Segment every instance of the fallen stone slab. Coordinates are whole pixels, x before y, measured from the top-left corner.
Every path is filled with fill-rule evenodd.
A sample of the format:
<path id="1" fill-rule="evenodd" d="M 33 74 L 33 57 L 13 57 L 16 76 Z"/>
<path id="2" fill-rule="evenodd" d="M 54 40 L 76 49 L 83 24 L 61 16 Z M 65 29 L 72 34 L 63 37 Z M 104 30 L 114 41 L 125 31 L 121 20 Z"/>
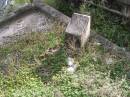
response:
<path id="1" fill-rule="evenodd" d="M 18 18 L 14 21 L 13 21 L 10 23 L 8 23 L 4 26 L 0 28 L 0 45 L 5 44 L 3 43 L 7 43 L 12 40 L 12 41 L 14 40 L 10 37 L 15 36 L 19 37 L 17 38 L 22 38 L 22 35 L 27 34 L 25 33 L 38 32 L 36 33 L 41 32 L 46 32 L 51 31 L 49 30 L 53 28 L 51 27 L 55 24 L 54 23 L 53 19 L 49 18 L 44 14 L 39 12 L 34 11 L 33 13 L 23 15 L 23 16 Z"/>
<path id="2" fill-rule="evenodd" d="M 88 39 L 90 35 L 90 30 L 91 20 L 91 16 L 82 14 L 74 13 L 72 16 L 71 20 L 68 25 L 66 29 L 66 32 L 72 35 L 80 37 L 79 38 L 81 43 L 80 43 L 82 48 L 83 46 L 84 48 L 84 46 Z"/>

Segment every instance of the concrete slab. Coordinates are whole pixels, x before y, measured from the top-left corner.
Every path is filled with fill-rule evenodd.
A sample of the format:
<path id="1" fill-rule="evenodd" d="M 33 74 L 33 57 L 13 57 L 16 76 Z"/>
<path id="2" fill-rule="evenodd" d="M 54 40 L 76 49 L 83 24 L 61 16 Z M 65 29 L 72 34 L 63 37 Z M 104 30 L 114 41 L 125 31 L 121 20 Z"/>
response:
<path id="1" fill-rule="evenodd" d="M 4 26 L 0 28 L 0 45 L 2 45 L 4 43 L 9 41 L 9 38 L 7 37 L 12 37 L 14 35 L 20 35 L 18 36 L 25 34 L 25 33 L 36 32 L 46 32 L 50 30 L 50 28 L 51 30 L 54 23 L 53 19 L 50 18 L 44 14 L 39 12 L 33 11 L 35 12 L 24 15 L 21 17 L 15 19 L 15 21 L 13 21 L 9 23 L 9 22 Z"/>

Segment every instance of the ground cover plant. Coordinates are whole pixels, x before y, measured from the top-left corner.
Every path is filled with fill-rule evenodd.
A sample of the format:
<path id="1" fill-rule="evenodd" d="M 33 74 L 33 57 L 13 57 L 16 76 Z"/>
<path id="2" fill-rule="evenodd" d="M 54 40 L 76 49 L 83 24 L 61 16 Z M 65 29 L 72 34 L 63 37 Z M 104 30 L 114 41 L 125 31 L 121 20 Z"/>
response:
<path id="1" fill-rule="evenodd" d="M 129 83 L 125 75 L 127 75 L 127 70 L 130 64 L 126 60 L 110 53 L 110 52 L 106 51 L 97 43 L 93 39 L 89 40 L 91 41 L 86 48 L 85 51 L 77 54 L 75 51 L 72 53 L 76 53 L 74 57 L 76 63 L 78 67 L 75 73 L 71 74 L 67 72 L 67 64 L 66 60 L 68 56 L 67 51 L 65 44 L 65 33 L 61 29 L 53 32 L 45 33 L 33 33 L 27 34 L 24 38 L 20 39 L 14 43 L 10 43 L 0 48 L 0 76 L 0 97 L 129 97 L 129 93 L 130 89 Z M 72 45 L 69 49 L 74 50 L 70 48 L 74 45 Z M 106 61 L 112 59 L 112 61 Z M 55 29 L 60 29 L 58 27 Z"/>
<path id="2" fill-rule="evenodd" d="M 98 33 L 107 38 L 111 41 L 122 47 L 124 47 L 128 49 L 129 51 L 130 49 L 130 33 L 129 24 L 123 24 L 122 21 L 122 17 L 118 16 L 119 15 L 112 14 L 112 13 L 96 7 L 89 4 L 83 3 L 85 4 L 81 4 L 81 6 L 75 8 L 75 6 L 74 5 L 69 3 L 65 3 L 65 0 L 44 0 L 44 2 L 45 2 L 56 8 L 69 16 L 71 16 L 73 12 L 76 12 L 86 14 L 90 14 L 92 17 L 92 28 L 91 26 L 92 30 L 93 30 Z M 98 4 L 100 0 L 97 0 L 97 2 Z"/>
<path id="3" fill-rule="evenodd" d="M 65 34 L 63 28 L 60 24 L 55 26 L 53 30 L 48 32 L 34 33 L 34 32 L 26 34 L 23 38 L 19 37 L 18 36 L 17 41 L 9 43 L 0 47 L 0 97 L 130 97 L 130 73 L 129 75 L 130 68 L 130 63 L 122 56 L 115 55 L 111 52 L 106 50 L 102 47 L 100 43 L 96 42 L 94 39 L 90 39 L 88 44 L 86 46 L 84 51 L 81 50 L 78 54 L 75 45 L 73 45 L 73 41 L 70 42 L 68 46 L 66 46 Z M 74 60 L 77 65 L 77 70 L 72 74 L 66 71 L 68 66 L 66 60 L 68 56 L 68 50 L 72 51 L 74 55 L 73 56 Z M 101 28 L 100 24 L 94 24 L 93 27 L 97 31 L 102 32 L 103 28 Z M 83 5 L 80 9 L 83 13 L 87 10 L 92 7 L 90 6 Z M 104 30 L 109 33 L 112 29 L 107 30 L 112 23 Z M 97 22 L 99 17 L 99 23 L 102 18 L 97 16 Z M 73 11 L 73 6 L 72 8 L 70 11 Z M 63 11 L 67 10 L 65 7 Z M 110 39 L 111 37 L 114 35 L 110 35 Z M 69 11 L 67 12 L 69 15 Z M 103 21 L 105 22 L 105 18 Z M 113 27 L 112 30 L 113 32 Z M 120 40 L 119 43 L 120 45 Z"/>

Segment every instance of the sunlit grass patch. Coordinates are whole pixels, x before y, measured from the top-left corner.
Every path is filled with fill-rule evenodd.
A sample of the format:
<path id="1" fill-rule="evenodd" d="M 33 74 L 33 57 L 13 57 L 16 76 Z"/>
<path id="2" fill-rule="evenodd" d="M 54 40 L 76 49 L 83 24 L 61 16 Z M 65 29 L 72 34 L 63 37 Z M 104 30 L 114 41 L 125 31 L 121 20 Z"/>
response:
<path id="1" fill-rule="evenodd" d="M 19 97 L 17 96 L 26 97 L 34 96 L 41 97 L 53 97 L 53 91 L 51 91 L 51 86 L 48 87 L 48 86 L 44 85 L 42 81 L 40 76 L 36 76 L 39 75 L 33 72 L 37 71 L 33 69 L 35 68 L 36 69 L 40 64 L 37 63 L 36 59 L 39 59 L 40 55 L 42 55 L 45 51 L 58 45 L 62 45 L 62 39 L 60 38 L 60 34 L 58 37 L 56 33 L 52 32 L 49 33 L 33 33 L 29 34 L 23 38 L 16 42 L 5 46 L 0 48 L 1 50 L 0 55 L 1 59 L 0 63 L 1 73 L 0 78 L 1 76 L 0 83 L 0 92 L 1 90 L 3 94 L 0 94 L 0 96 L 4 95 L 10 97 Z M 56 64 L 57 60 L 54 64 Z M 55 69 L 54 67 L 51 69 Z M 39 71 L 39 73 L 41 72 L 43 71 Z M 51 61 L 55 61 L 55 58 L 54 60 Z M 62 64 L 58 64 L 61 65 L 63 65 Z M 40 59 L 42 60 L 41 57 Z M 62 61 L 60 62 L 62 63 Z M 48 63 L 47 65 L 49 65 Z M 47 86 L 48 88 L 47 90 Z"/>
<path id="2" fill-rule="evenodd" d="M 115 61 L 114 63 L 107 65 L 104 60 L 108 52 L 98 48 L 102 48 L 96 45 L 93 42 L 89 43 L 84 53 L 79 54 L 76 56 L 74 56 L 75 62 L 79 65 L 76 72 L 73 74 L 69 74 L 67 71 L 67 64 L 66 60 L 68 56 L 65 45 L 64 46 L 65 41 L 65 37 L 64 33 L 56 32 L 51 32 L 49 33 L 32 33 L 28 34 L 23 38 L 19 39 L 17 42 L 6 45 L 0 49 L 0 67 L 1 71 L 0 78 L 0 96 L 4 97 L 28 97 L 32 96 L 43 97 L 58 97 L 55 95 L 63 95 L 66 97 L 91 97 L 97 96 L 106 97 L 110 94 L 111 96 L 127 97 L 129 89 L 129 84 L 128 86 L 127 81 L 124 77 L 126 73 L 125 69 L 120 64 L 118 67 L 118 62 Z M 119 62 L 124 66 L 125 63 Z M 120 60 L 118 58 L 114 60 Z"/>

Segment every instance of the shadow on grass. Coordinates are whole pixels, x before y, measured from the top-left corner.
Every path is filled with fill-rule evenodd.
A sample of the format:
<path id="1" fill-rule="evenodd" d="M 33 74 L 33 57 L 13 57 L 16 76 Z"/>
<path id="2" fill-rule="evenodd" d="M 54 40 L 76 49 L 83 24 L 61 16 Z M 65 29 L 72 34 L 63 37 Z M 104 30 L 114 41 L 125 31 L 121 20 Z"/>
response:
<path id="1" fill-rule="evenodd" d="M 45 60 L 42 61 L 42 66 L 41 64 L 38 68 L 37 66 L 35 73 L 36 71 L 36 73 L 41 79 L 43 83 L 47 83 L 47 82 L 51 81 L 51 80 L 53 76 L 54 75 L 55 75 L 60 71 L 62 70 L 60 69 L 64 68 L 62 67 L 66 65 L 66 54 L 64 48 L 60 48 L 59 51 L 58 50 L 55 54 L 47 56 L 45 59 Z"/>

